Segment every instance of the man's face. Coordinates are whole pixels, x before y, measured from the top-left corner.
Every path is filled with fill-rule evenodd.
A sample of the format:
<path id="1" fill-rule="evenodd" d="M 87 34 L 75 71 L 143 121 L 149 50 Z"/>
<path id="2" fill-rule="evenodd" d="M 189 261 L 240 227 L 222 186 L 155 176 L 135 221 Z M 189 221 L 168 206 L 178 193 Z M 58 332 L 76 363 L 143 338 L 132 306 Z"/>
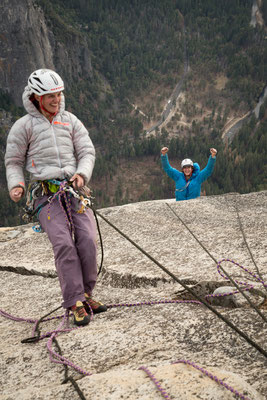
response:
<path id="1" fill-rule="evenodd" d="M 193 171 L 193 167 L 191 166 L 185 166 L 184 168 L 183 166 L 183 171 L 186 177 L 191 176 Z"/>

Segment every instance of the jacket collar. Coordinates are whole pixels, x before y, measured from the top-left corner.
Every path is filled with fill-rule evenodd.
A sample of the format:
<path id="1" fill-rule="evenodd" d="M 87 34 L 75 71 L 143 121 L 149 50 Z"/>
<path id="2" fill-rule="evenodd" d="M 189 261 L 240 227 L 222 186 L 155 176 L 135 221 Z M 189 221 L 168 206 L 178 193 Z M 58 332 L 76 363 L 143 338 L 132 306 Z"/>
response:
<path id="1" fill-rule="evenodd" d="M 197 175 L 198 177 L 198 175 L 200 171 L 200 167 L 198 163 L 194 163 L 193 166 L 194 169 L 192 174 L 192 178 L 195 178 Z"/>

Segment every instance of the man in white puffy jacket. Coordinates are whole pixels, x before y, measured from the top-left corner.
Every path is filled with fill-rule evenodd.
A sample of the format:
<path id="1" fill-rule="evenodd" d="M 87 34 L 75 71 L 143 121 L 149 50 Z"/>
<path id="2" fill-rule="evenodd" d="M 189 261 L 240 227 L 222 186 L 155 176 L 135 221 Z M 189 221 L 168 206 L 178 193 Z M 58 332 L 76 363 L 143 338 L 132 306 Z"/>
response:
<path id="1" fill-rule="evenodd" d="M 63 92 L 64 84 L 60 76 L 54 71 L 47 69 L 40 69 L 32 73 L 29 78 L 23 94 L 23 103 L 28 114 L 18 120 L 12 127 L 8 136 L 5 159 L 7 181 L 11 199 L 17 203 L 23 196 L 25 191 L 24 166 L 30 174 L 32 182 L 41 182 L 48 190 L 35 200 L 34 207 L 45 204 L 40 210 L 38 217 L 43 230 L 47 233 L 53 247 L 56 267 L 60 283 L 63 299 L 63 307 L 72 309 L 74 317 L 74 324 L 79 325 L 87 325 L 91 319 L 88 314 L 91 309 L 95 313 L 106 311 L 108 307 L 92 299 L 92 293 L 97 277 L 96 248 L 96 227 L 94 218 L 91 210 L 87 210 L 83 213 L 77 214 L 77 199 L 71 198 L 64 208 L 58 199 L 49 204 L 45 201 L 56 192 L 50 182 L 60 183 L 65 180 L 72 181 L 74 187 L 81 188 L 88 183 L 91 177 L 95 160 L 95 150 L 87 130 L 78 118 L 66 110 Z M 74 241 L 69 227 L 70 221 L 73 226 L 75 234 Z M 67 215 L 71 221 L 66 220 Z M 47 214 L 49 208 L 49 219 Z"/>

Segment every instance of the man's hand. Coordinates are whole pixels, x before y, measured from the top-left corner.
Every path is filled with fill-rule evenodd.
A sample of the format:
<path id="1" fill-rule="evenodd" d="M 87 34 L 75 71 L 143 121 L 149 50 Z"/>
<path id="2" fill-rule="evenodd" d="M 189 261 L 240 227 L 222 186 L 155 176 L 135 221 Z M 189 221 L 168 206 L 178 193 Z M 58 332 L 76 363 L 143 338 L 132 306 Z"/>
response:
<path id="1" fill-rule="evenodd" d="M 161 154 L 164 155 L 168 152 L 169 149 L 167 147 L 163 147 L 161 150 Z"/>
<path id="2" fill-rule="evenodd" d="M 84 186 L 84 179 L 81 175 L 77 174 L 75 174 L 70 178 L 70 182 L 73 182 L 73 187 L 76 189 L 80 188 Z"/>
<path id="3" fill-rule="evenodd" d="M 8 194 L 10 194 L 10 198 L 15 202 L 17 202 L 22 198 L 24 190 L 22 187 L 16 187 L 12 189 L 11 189 L 10 193 Z"/>
<path id="4" fill-rule="evenodd" d="M 210 151 L 212 158 L 214 158 L 216 156 L 217 152 L 218 151 L 214 148 L 211 148 Z"/>

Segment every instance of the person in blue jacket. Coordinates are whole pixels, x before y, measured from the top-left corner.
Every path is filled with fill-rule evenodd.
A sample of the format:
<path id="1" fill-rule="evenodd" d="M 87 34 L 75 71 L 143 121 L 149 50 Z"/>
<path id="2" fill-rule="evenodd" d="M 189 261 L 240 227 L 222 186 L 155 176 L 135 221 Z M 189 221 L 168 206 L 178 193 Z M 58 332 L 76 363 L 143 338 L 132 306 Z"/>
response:
<path id="1" fill-rule="evenodd" d="M 184 159 L 181 163 L 182 172 L 170 166 L 167 153 L 169 149 L 166 147 L 161 148 L 161 157 L 162 167 L 169 177 L 175 181 L 175 186 L 176 188 L 175 193 L 176 201 L 187 200 L 196 198 L 200 196 L 201 190 L 201 185 L 207 178 L 211 176 L 215 165 L 216 159 L 217 150 L 213 148 L 209 149 L 211 154 L 208 160 L 206 167 L 201 171 L 198 163 L 193 163 L 192 159 Z"/>

